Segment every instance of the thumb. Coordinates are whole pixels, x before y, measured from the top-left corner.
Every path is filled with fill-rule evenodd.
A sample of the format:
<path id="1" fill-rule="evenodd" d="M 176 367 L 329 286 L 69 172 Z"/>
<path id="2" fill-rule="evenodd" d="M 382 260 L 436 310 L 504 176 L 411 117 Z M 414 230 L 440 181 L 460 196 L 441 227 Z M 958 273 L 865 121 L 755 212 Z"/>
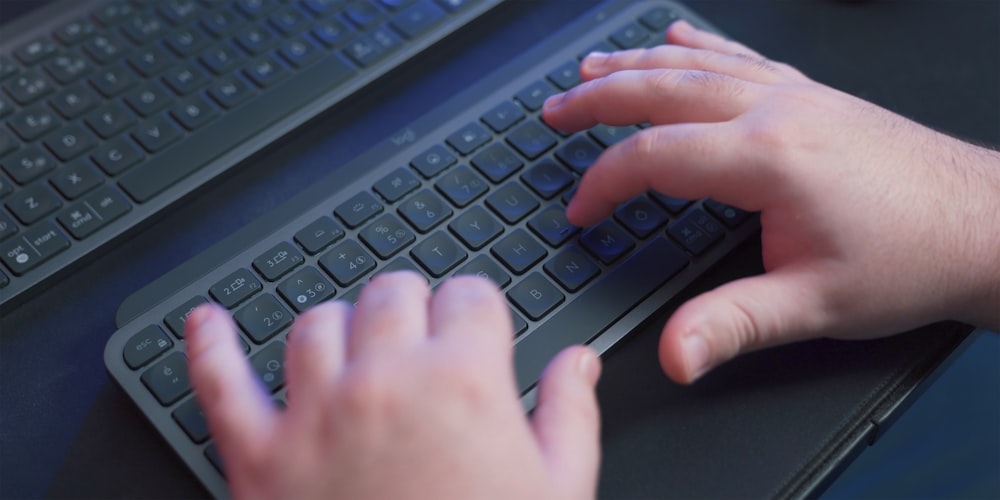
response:
<path id="1" fill-rule="evenodd" d="M 825 314 L 816 288 L 807 272 L 782 269 L 766 274 L 737 280 L 700 295 L 683 304 L 672 316 L 665 326 L 659 343 L 659 357 L 662 368 L 670 378 L 679 383 L 691 383 L 716 366 L 742 353 L 817 336 Z"/>
<path id="2" fill-rule="evenodd" d="M 536 439 L 541 447 L 551 476 L 561 491 L 572 492 L 569 498 L 593 498 L 596 492 L 600 448 L 599 433 L 600 420 L 595 388 L 601 369 L 600 359 L 594 351 L 584 346 L 573 346 L 565 349 L 552 360 L 546 368 L 539 383 L 538 398 L 532 417 L 532 424 Z"/>

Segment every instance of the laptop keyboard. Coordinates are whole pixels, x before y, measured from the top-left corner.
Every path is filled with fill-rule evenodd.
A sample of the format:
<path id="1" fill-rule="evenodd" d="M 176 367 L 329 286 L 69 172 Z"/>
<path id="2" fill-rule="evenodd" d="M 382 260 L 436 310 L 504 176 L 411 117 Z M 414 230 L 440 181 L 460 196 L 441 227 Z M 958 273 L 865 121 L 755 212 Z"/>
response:
<path id="1" fill-rule="evenodd" d="M 661 0 L 620 0 L 604 4 L 288 202 L 128 299 L 119 312 L 119 327 L 105 347 L 105 363 L 111 375 L 213 495 L 225 494 L 224 469 L 189 384 L 183 337 L 183 321 L 197 305 L 211 301 L 228 308 L 240 330 L 243 346 L 254 369 L 280 405 L 285 401 L 283 366 L 287 332 L 297 314 L 325 300 L 355 301 L 363 285 L 380 272 L 409 269 L 425 275 L 432 287 L 455 274 L 477 274 L 493 280 L 507 296 L 515 330 L 515 370 L 525 407 L 533 406 L 535 383 L 548 360 L 565 346 L 583 342 L 603 353 L 760 228 L 756 216 L 711 200 L 680 200 L 650 192 L 622 204 L 610 218 L 590 229 L 571 226 L 564 211 L 579 179 L 602 151 L 641 128 L 600 126 L 571 136 L 548 127 L 539 116 L 546 97 L 579 84 L 579 59 L 588 52 L 662 44 L 664 28 L 680 16 L 706 28 L 705 23 L 678 4 Z"/>
<path id="2" fill-rule="evenodd" d="M 6 25 L 0 64 L 0 208 L 0 307 L 16 300 L 207 181 L 235 165 L 282 134 L 333 105 L 500 2 L 496 0 L 133 0 L 129 1 L 63 2 L 65 20 L 51 31 L 9 36 L 19 24 Z"/>

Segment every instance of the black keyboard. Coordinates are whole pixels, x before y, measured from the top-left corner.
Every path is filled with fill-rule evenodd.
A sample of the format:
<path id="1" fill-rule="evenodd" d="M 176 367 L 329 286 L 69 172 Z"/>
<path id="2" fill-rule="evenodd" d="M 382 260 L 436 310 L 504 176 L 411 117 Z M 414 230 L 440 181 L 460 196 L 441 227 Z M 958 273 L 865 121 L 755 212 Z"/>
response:
<path id="1" fill-rule="evenodd" d="M 319 113 L 348 98 L 353 93 L 497 5 L 502 0 L 66 0 L 4 26 L 0 52 L 0 216 L 0 308 L 9 307 L 105 245 Z"/>
<path id="2" fill-rule="evenodd" d="M 195 306 L 212 300 L 229 309 L 241 330 L 244 349 L 257 373 L 279 403 L 285 400 L 283 366 L 287 331 L 298 313 L 325 300 L 355 301 L 363 285 L 378 273 L 409 268 L 425 275 L 433 287 L 453 274 L 477 274 L 491 278 L 506 294 L 516 330 L 515 351 L 516 377 L 527 409 L 534 405 L 534 386 L 545 364 L 563 347 L 582 342 L 603 353 L 760 228 L 757 216 L 711 200 L 680 200 L 649 192 L 619 206 L 614 216 L 592 228 L 575 228 L 567 222 L 564 209 L 581 175 L 604 149 L 640 128 L 600 126 L 571 136 L 549 128 L 538 115 L 546 97 L 579 84 L 579 58 L 591 51 L 658 45 L 667 26 L 680 16 L 706 29 L 711 27 L 679 4 L 661 0 L 618 0 L 604 4 L 283 205 L 125 300 L 118 314 L 119 327 L 105 347 L 105 363 L 111 375 L 213 495 L 225 494 L 224 470 L 189 385 L 183 337 L 183 322 Z"/>

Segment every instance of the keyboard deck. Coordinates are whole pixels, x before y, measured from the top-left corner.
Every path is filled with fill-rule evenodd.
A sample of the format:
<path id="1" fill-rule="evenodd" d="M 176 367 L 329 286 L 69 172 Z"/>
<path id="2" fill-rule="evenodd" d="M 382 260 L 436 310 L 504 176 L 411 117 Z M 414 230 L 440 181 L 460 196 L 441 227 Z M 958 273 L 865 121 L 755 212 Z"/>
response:
<path id="1" fill-rule="evenodd" d="M 541 105 L 548 96 L 579 84 L 579 58 L 593 50 L 608 50 L 662 44 L 664 29 L 679 16 L 707 29 L 712 27 L 681 5 L 664 0 L 616 0 L 603 4 L 350 163 L 343 166 L 290 201 L 128 298 L 118 312 L 119 328 L 104 348 L 108 372 L 212 494 L 225 495 L 224 469 L 188 382 L 182 323 L 195 306 L 211 300 L 229 309 L 240 328 L 247 357 L 277 402 L 285 401 L 283 366 L 286 335 L 297 314 L 324 300 L 355 300 L 363 284 L 380 272 L 409 268 L 425 275 L 432 287 L 455 274 L 476 274 L 492 278 L 507 296 L 516 331 L 514 363 L 525 408 L 534 406 L 534 386 L 547 361 L 565 346 L 583 342 L 604 353 L 695 280 L 759 230 L 758 216 L 709 200 L 678 200 L 650 192 L 621 205 L 612 217 L 592 228 L 575 228 L 565 220 L 565 207 L 581 175 L 603 150 L 643 126 L 599 127 L 572 135 L 551 129 L 540 118 Z"/>
<path id="2" fill-rule="evenodd" d="M 52 17 L 18 19 L 4 26 L 4 40 L 0 45 L 0 188 L 0 308 L 13 306 L 159 212 L 303 123 L 351 96 L 355 92 L 499 4 L 501 0 L 65 0 L 49 7 Z"/>

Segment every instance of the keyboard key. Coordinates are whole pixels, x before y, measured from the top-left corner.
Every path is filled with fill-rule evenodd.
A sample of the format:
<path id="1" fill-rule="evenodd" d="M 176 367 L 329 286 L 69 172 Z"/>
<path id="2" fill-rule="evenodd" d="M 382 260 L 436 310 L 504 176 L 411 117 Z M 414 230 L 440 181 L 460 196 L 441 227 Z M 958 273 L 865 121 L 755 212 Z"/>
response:
<path id="1" fill-rule="evenodd" d="M 588 134 L 604 147 L 609 147 L 620 142 L 638 130 L 636 126 L 622 126 L 618 127 L 603 124 L 599 124 L 589 130 Z"/>
<path id="2" fill-rule="evenodd" d="M 122 93 L 133 86 L 137 83 L 137 79 L 132 72 L 120 64 L 100 69 L 88 79 L 94 87 L 105 97 L 114 97 Z"/>
<path id="3" fill-rule="evenodd" d="M 540 273 L 535 272 L 507 291 L 507 296 L 513 304 L 530 318 L 537 321 L 549 313 L 565 300 L 565 296 Z"/>
<path id="4" fill-rule="evenodd" d="M 118 190 L 110 186 L 105 185 L 99 188 L 84 198 L 84 200 L 95 212 L 99 216 L 103 223 L 107 223 L 120 217 L 131 210 L 131 204 L 129 204 Z"/>
<path id="5" fill-rule="evenodd" d="M 99 103 L 98 98 L 93 91 L 84 86 L 78 86 L 62 91 L 55 95 L 50 101 L 51 104 L 62 117 L 66 119 L 73 119 L 96 106 Z"/>
<path id="6" fill-rule="evenodd" d="M 453 214 L 452 210 L 439 196 L 429 189 L 424 189 L 402 203 L 398 209 L 401 216 L 406 220 L 419 232 L 425 233 L 435 227 Z"/>
<path id="7" fill-rule="evenodd" d="M 410 252 L 411 256 L 432 276 L 436 278 L 442 277 L 467 258 L 468 254 L 453 238 L 443 231 L 437 231 L 416 245 Z"/>
<path id="8" fill-rule="evenodd" d="M 281 242 L 257 258 L 253 262 L 253 266 L 267 281 L 275 281 L 296 267 L 304 261 L 303 256 L 294 246 L 287 242 Z"/>
<path id="9" fill-rule="evenodd" d="M 145 46 L 128 56 L 126 60 L 131 67 L 140 75 L 147 78 L 157 75 L 169 67 L 174 62 L 174 58 L 166 51 L 155 46 Z"/>
<path id="10" fill-rule="evenodd" d="M 371 279 L 373 279 L 377 276 L 386 273 L 405 271 L 409 271 L 421 275 L 425 274 L 420 267 L 415 264 L 409 259 L 405 257 L 398 257 L 387 264 L 379 268 L 376 272 L 372 274 Z M 356 302 L 357 298 L 356 296 L 352 298 L 352 302 Z M 356 289 L 359 293 L 361 287 Z"/>
<path id="11" fill-rule="evenodd" d="M 237 67 L 243 60 L 239 52 L 234 48 L 226 44 L 220 44 L 205 50 L 199 57 L 199 61 L 208 69 L 216 75 L 224 75 Z"/>
<path id="12" fill-rule="evenodd" d="M 558 149 L 556 153 L 557 158 L 574 171 L 581 175 L 596 161 L 603 151 L 601 147 L 585 136 L 577 136 L 572 139 L 566 144 Z"/>
<path id="13" fill-rule="evenodd" d="M 209 302 L 201 296 L 196 296 L 170 312 L 165 316 L 164 321 L 177 338 L 184 339 L 184 329 L 186 321 L 190 314 L 199 306 Z"/>
<path id="14" fill-rule="evenodd" d="M 522 229 L 515 229 L 491 248 L 491 253 L 496 257 L 510 270 L 515 274 L 522 274 L 544 258 L 547 254 L 545 248 L 527 232 Z"/>
<path id="15" fill-rule="evenodd" d="M 495 260 L 486 255 L 479 255 L 456 272 L 456 275 L 475 275 L 492 280 L 501 289 L 509 285 L 512 280 L 509 274 L 503 270 L 501 266 L 497 264 Z"/>
<path id="16" fill-rule="evenodd" d="M 462 240 L 465 245 L 473 250 L 479 250 L 498 236 L 504 231 L 503 227 L 498 219 L 480 206 L 475 206 L 466 211 L 449 224 L 449 229 Z"/>
<path id="17" fill-rule="evenodd" d="M 535 121 L 530 121 L 513 130 L 507 137 L 507 142 L 510 144 L 526 158 L 530 160 L 535 160 L 552 148 L 556 146 L 557 142 L 556 136 L 546 127 Z"/>
<path id="18" fill-rule="evenodd" d="M 294 237 L 297 243 L 303 247 L 309 254 L 314 255 L 333 243 L 341 239 L 345 234 L 344 230 L 335 222 L 330 217 L 321 217 L 296 233 Z"/>
<path id="19" fill-rule="evenodd" d="M 0 210 L 0 241 L 3 241 L 12 236 L 18 232 L 18 225 L 5 213 Z"/>
<path id="20" fill-rule="evenodd" d="M 84 194 L 100 185 L 104 183 L 104 176 L 100 174 L 87 158 L 82 158 L 58 169 L 49 179 L 50 183 L 67 199 L 72 200 L 78 198 Z"/>
<path id="21" fill-rule="evenodd" d="M 55 54 L 56 50 L 56 46 L 52 41 L 45 38 L 38 38 L 21 45 L 13 50 L 14 56 L 27 66 L 33 65 Z"/>
<path id="22" fill-rule="evenodd" d="M 549 73 L 546 77 L 562 91 L 567 91 L 581 83 L 580 68 L 579 62 L 575 61 L 568 61 Z"/>
<path id="23" fill-rule="evenodd" d="M 481 117 L 482 121 L 486 123 L 493 130 L 498 133 L 504 132 L 512 126 L 524 119 L 526 115 L 522 109 L 515 104 L 509 101 L 508 100 L 493 108 Z"/>
<path id="24" fill-rule="evenodd" d="M 92 156 L 93 159 L 102 170 L 109 175 L 116 175 L 134 165 L 143 159 L 143 154 L 133 145 L 129 142 L 123 139 L 117 139 L 106 143 L 95 151 Z"/>
<path id="25" fill-rule="evenodd" d="M 54 32 L 55 38 L 64 45 L 71 46 L 79 43 L 93 35 L 97 32 L 97 27 L 87 19 L 80 19 L 63 25 Z"/>
<path id="26" fill-rule="evenodd" d="M 721 225 L 700 209 L 696 209 L 689 212 L 668 227 L 668 233 L 694 255 L 700 254 L 724 237 L 724 231 Z"/>
<path id="27" fill-rule="evenodd" d="M 356 242 L 351 239 L 336 246 L 323 256 L 319 261 L 324 270 L 328 272 L 340 286 L 347 286 L 351 285 L 376 266 L 374 258 L 369 254 Z"/>
<path id="28" fill-rule="evenodd" d="M 416 169 L 426 178 L 432 178 L 447 168 L 457 163 L 457 159 L 447 149 L 440 145 L 435 145 L 420 155 L 411 162 L 411 166 Z"/>
<path id="29" fill-rule="evenodd" d="M 189 57 L 204 49 L 208 45 L 210 41 L 207 35 L 197 28 L 193 27 L 182 27 L 171 33 L 165 39 L 165 45 L 176 55 L 183 58 Z"/>
<path id="30" fill-rule="evenodd" d="M 603 262 L 609 264 L 617 260 L 635 247 L 635 241 L 619 226 L 608 219 L 595 226 L 590 228 L 584 232 L 580 239 L 581 244 L 589 251 Z"/>
<path id="31" fill-rule="evenodd" d="M 232 109 L 245 102 L 254 96 L 258 92 L 242 80 L 233 76 L 228 76 L 220 79 L 214 84 L 210 86 L 208 93 L 218 104 L 227 109 Z"/>
<path id="32" fill-rule="evenodd" d="M 637 237 L 641 239 L 650 235 L 668 221 L 668 215 L 664 210 L 643 195 L 624 204 L 615 210 L 614 218 L 623 225 Z"/>
<path id="33" fill-rule="evenodd" d="M 521 180 L 537 193 L 540 196 L 547 200 L 552 198 L 573 183 L 574 177 L 564 168 L 549 159 L 546 159 L 539 162 L 525 173 L 521 175 Z"/>
<path id="34" fill-rule="evenodd" d="M 242 69 L 244 74 L 259 87 L 264 88 L 272 86 L 281 81 L 289 76 L 289 70 L 271 56 L 264 55 Z"/>
<path id="35" fill-rule="evenodd" d="M 8 208 L 23 224 L 30 225 L 56 210 L 62 205 L 58 196 L 49 188 L 43 184 L 36 183 L 22 189 L 7 199 L 6 204 Z"/>
<path id="36" fill-rule="evenodd" d="M 335 215 L 341 219 L 349 228 L 356 228 L 383 211 L 383 205 L 378 201 L 366 190 L 355 195 L 347 201 L 343 203 L 335 209 Z"/>
<path id="37" fill-rule="evenodd" d="M 8 239 L 4 244 L 0 245 L 0 258 L 16 276 L 20 276 L 71 246 L 69 240 L 51 223 L 46 221 L 26 230 L 18 237 Z"/>
<path id="38" fill-rule="evenodd" d="M 144 384 L 163 406 L 168 406 L 177 401 L 191 390 L 190 382 L 188 376 L 188 364 L 185 355 L 180 352 L 174 352 L 153 366 L 141 375 L 141 379 Z"/>
<path id="39" fill-rule="evenodd" d="M 296 68 L 300 68 L 308 65 L 318 60 L 323 54 L 315 44 L 305 37 L 299 36 L 281 43 L 279 51 L 281 57 Z"/>
<path id="40" fill-rule="evenodd" d="M 328 48 L 334 48 L 339 46 L 346 42 L 355 31 L 351 28 L 346 26 L 336 19 L 326 19 L 317 23 L 314 27 L 311 32 L 314 37 Z"/>
<path id="41" fill-rule="evenodd" d="M 218 113 L 217 109 L 204 98 L 198 95 L 194 95 L 179 101 L 176 105 L 171 108 L 170 114 L 176 120 L 187 130 L 192 131 L 199 128 L 208 123 L 217 117 Z"/>
<path id="42" fill-rule="evenodd" d="M 193 19 L 202 13 L 202 7 L 194 0 L 166 0 L 158 5 L 157 11 L 173 25 L 179 25 Z"/>
<path id="43" fill-rule="evenodd" d="M 335 287 L 318 271 L 312 267 L 305 267 L 290 276 L 278 286 L 278 291 L 288 304 L 292 306 L 299 313 L 335 295 Z"/>
<path id="44" fill-rule="evenodd" d="M 208 440 L 210 434 L 206 418 L 198 403 L 197 399 L 192 397 L 177 407 L 172 414 L 173 418 L 194 443 L 202 443 Z"/>
<path id="45" fill-rule="evenodd" d="M 469 123 L 451 135 L 447 139 L 447 143 L 457 150 L 461 155 L 468 155 L 476 149 L 490 141 L 491 137 L 490 133 L 477 123 Z"/>
<path id="46" fill-rule="evenodd" d="M 309 19 L 301 11 L 289 6 L 285 6 L 270 14 L 269 19 L 269 24 L 280 33 L 286 36 L 296 33 L 306 28 L 309 23 Z"/>
<path id="47" fill-rule="evenodd" d="M 559 93 L 559 90 L 545 80 L 539 80 L 518 92 L 515 96 L 518 101 L 527 109 L 531 111 L 537 111 L 541 109 L 546 99 L 551 96 Z"/>
<path id="48" fill-rule="evenodd" d="M 132 369 L 136 369 L 140 368 L 171 348 L 173 343 L 162 330 L 161 328 L 155 325 L 149 325 L 136 334 L 126 343 L 123 354 L 124 359 L 127 365 Z"/>
<path id="49" fill-rule="evenodd" d="M 679 17 L 672 11 L 664 7 L 658 7 L 646 12 L 640 19 L 641 23 L 651 30 L 656 31 L 663 31 Z"/>
<path id="50" fill-rule="evenodd" d="M 650 195 L 653 199 L 662 205 L 672 214 L 678 214 L 684 211 L 693 202 L 690 200 L 671 197 L 655 192 L 651 192 Z"/>
<path id="51" fill-rule="evenodd" d="M 273 342 L 259 351 L 250 358 L 250 364 L 254 371 L 263 383 L 271 392 L 275 392 L 285 383 L 284 368 L 286 345 L 282 342 Z"/>
<path id="52" fill-rule="evenodd" d="M 93 233 L 107 222 L 100 218 L 92 208 L 85 202 L 79 202 L 63 210 L 57 217 L 60 224 L 77 240 L 81 240 Z"/>
<path id="53" fill-rule="evenodd" d="M 571 225 L 565 215 L 565 208 L 559 205 L 550 205 L 530 220 L 528 224 L 529 228 L 537 235 L 542 238 L 545 242 L 554 247 L 559 247 L 568 241 L 580 231 L 578 227 Z"/>
<path id="54" fill-rule="evenodd" d="M 45 63 L 44 67 L 48 74 L 59 83 L 64 85 L 69 84 L 89 73 L 94 69 L 87 59 L 75 52 L 72 52 L 56 56 Z"/>
<path id="55" fill-rule="evenodd" d="M 9 122 L 10 126 L 18 136 L 25 141 L 32 141 L 58 126 L 60 122 L 59 118 L 51 111 L 41 105 L 26 109 L 14 115 Z"/>
<path id="56" fill-rule="evenodd" d="M 83 50 L 101 65 L 107 64 L 119 60 L 128 50 L 129 44 L 117 35 L 110 33 L 105 33 L 94 37 L 84 43 Z"/>
<path id="57" fill-rule="evenodd" d="M 576 292 L 598 275 L 601 271 L 595 262 L 576 246 L 569 246 L 545 263 L 544 268 L 547 273 L 569 292 Z"/>
<path id="58" fill-rule="evenodd" d="M 188 95 L 194 92 L 207 84 L 208 80 L 203 70 L 191 63 L 184 63 L 167 71 L 162 78 L 164 82 L 175 94 L 183 96 Z"/>
<path id="59" fill-rule="evenodd" d="M 134 115 L 123 106 L 117 103 L 111 103 L 101 108 L 90 113 L 85 117 L 85 121 L 91 129 L 95 131 L 98 136 L 107 139 L 115 136 L 136 122 Z"/>
<path id="60" fill-rule="evenodd" d="M 234 319 L 247 335 L 257 344 L 261 344 L 267 341 L 292 322 L 292 315 L 279 303 L 275 297 L 269 294 L 264 294 L 253 300 L 234 314 Z"/>
<path id="61" fill-rule="evenodd" d="M 522 168 L 524 164 L 508 147 L 501 143 L 492 143 L 477 154 L 473 158 L 471 162 L 473 166 L 494 183 L 499 183 Z"/>
<path id="62" fill-rule="evenodd" d="M 359 233 L 361 240 L 377 255 L 384 260 L 389 258 L 416 240 L 414 233 L 404 226 L 402 222 L 394 215 L 386 214 L 375 220 Z"/>
<path id="63" fill-rule="evenodd" d="M 519 221 L 538 208 L 540 204 L 527 190 L 514 181 L 501 187 L 486 198 L 486 204 L 498 215 L 509 224 L 514 224 Z"/>
<path id="64" fill-rule="evenodd" d="M 712 199 L 707 199 L 703 202 L 703 206 L 711 213 L 721 220 L 727 226 L 731 228 L 736 228 L 749 218 L 750 213 L 735 207 L 727 205 Z"/>
<path id="65" fill-rule="evenodd" d="M 74 124 L 63 128 L 49 135 L 42 140 L 45 145 L 57 158 L 63 161 L 67 161 L 77 157 L 95 146 L 96 142 L 94 138 L 80 126 Z"/>
<path id="66" fill-rule="evenodd" d="M 421 0 L 393 16 L 390 21 L 393 27 L 409 39 L 414 39 L 427 32 L 433 27 L 441 22 L 445 19 L 446 15 L 444 11 L 430 0 Z"/>
<path id="67" fill-rule="evenodd" d="M 144 84 L 125 94 L 125 101 L 133 111 L 142 117 L 148 117 L 165 108 L 171 103 L 172 97 L 167 89 L 157 83 L 153 82 Z"/>
<path id="68" fill-rule="evenodd" d="M 589 343 L 593 337 L 602 332 L 622 315 L 648 296 L 687 265 L 689 260 L 682 252 L 662 238 L 657 238 L 596 281 L 562 309 L 537 327 L 535 331 L 522 338 L 515 348 L 514 359 L 515 372 L 519 391 L 526 391 L 536 383 L 546 365 L 559 351 L 571 345 Z"/>
<path id="69" fill-rule="evenodd" d="M 381 195 L 384 199 L 390 203 L 394 203 L 420 186 L 420 182 L 412 172 L 408 169 L 400 167 L 384 177 L 373 186 L 374 191 Z"/>
<path id="70" fill-rule="evenodd" d="M 209 293 L 218 303 L 227 308 L 231 308 L 242 302 L 255 294 L 263 288 L 260 282 L 248 269 L 239 269 L 217 282 L 210 288 Z"/>
<path id="71" fill-rule="evenodd" d="M 362 28 L 369 28 L 374 27 L 383 16 L 382 12 L 375 6 L 367 2 L 352 2 L 347 4 L 342 14 L 354 24 Z"/>
<path id="72" fill-rule="evenodd" d="M 0 161 L 0 166 L 19 184 L 23 185 L 37 178 L 54 169 L 57 163 L 55 159 L 46 151 L 41 149 L 37 146 L 30 146 L 5 157 Z"/>
<path id="73" fill-rule="evenodd" d="M 466 166 L 459 166 L 440 178 L 434 186 L 457 207 L 464 207 L 488 191 L 488 185 L 481 177 Z"/>
<path id="74" fill-rule="evenodd" d="M 122 32 L 135 43 L 141 45 L 165 34 L 169 28 L 165 23 L 151 13 L 146 13 L 140 12 L 128 18 L 122 25 Z"/>
<path id="75" fill-rule="evenodd" d="M 141 123 L 132 129 L 131 135 L 148 153 L 155 153 L 162 150 L 171 144 L 180 139 L 182 134 L 176 126 L 162 117 L 155 117 Z M 136 196 L 137 201 L 142 201 L 137 194 Z"/>
<path id="76" fill-rule="evenodd" d="M 610 37 L 612 42 L 622 49 L 629 49 L 637 47 L 643 43 L 650 35 L 648 31 L 635 22 L 629 22 L 627 25 L 614 32 Z"/>

